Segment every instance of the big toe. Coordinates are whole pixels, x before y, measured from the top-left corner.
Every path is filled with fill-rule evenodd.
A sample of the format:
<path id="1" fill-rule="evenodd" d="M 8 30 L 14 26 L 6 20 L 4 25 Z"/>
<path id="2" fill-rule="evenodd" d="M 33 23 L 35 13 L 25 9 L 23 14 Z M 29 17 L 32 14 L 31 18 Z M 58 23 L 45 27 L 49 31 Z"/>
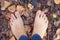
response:
<path id="1" fill-rule="evenodd" d="M 19 12 L 15 12 L 15 15 L 18 19 L 20 16 Z"/>
<path id="2" fill-rule="evenodd" d="M 15 19 L 16 19 L 14 15 L 12 13 L 11 15 L 10 24 L 12 24 Z"/>
<path id="3" fill-rule="evenodd" d="M 40 15 L 41 17 L 41 10 L 38 10 L 36 14 L 36 16 L 38 19 Z"/>

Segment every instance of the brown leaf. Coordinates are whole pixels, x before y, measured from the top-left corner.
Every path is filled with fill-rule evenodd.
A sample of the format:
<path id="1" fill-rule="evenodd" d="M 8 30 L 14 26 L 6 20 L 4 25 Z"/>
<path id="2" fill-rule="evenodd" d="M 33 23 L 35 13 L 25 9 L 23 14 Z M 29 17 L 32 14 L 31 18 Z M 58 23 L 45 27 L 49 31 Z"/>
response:
<path id="1" fill-rule="evenodd" d="M 46 39 L 47 34 L 46 31 L 43 37 L 43 40 L 47 40 Z"/>
<path id="2" fill-rule="evenodd" d="M 45 32 L 44 37 L 48 36 L 47 35 L 47 32 Z"/>
<path id="3" fill-rule="evenodd" d="M 11 15 L 10 13 L 7 13 L 5 16 L 6 19 L 9 19 Z"/>
<path id="4" fill-rule="evenodd" d="M 22 6 L 21 5 L 17 5 L 16 11 L 17 10 L 19 12 L 21 12 L 26 9 Z"/>
<path id="5" fill-rule="evenodd" d="M 29 3 L 28 6 L 28 7 L 30 10 L 34 8 L 34 6 L 33 5 Z"/>
<path id="6" fill-rule="evenodd" d="M 44 8 L 44 12 L 47 13 L 48 11 L 47 7 L 45 10 Z"/>
<path id="7" fill-rule="evenodd" d="M 15 40 L 14 36 L 13 36 L 8 40 Z"/>
<path id="8" fill-rule="evenodd" d="M 57 35 L 60 35 L 60 28 L 58 28 L 56 32 Z"/>
<path id="9" fill-rule="evenodd" d="M 8 9 L 10 12 L 15 12 L 16 8 L 15 10 L 15 5 L 10 6 Z"/>
<path id="10" fill-rule="evenodd" d="M 10 22 L 8 22 L 8 27 L 10 30 Z"/>
<path id="11" fill-rule="evenodd" d="M 29 25 L 25 25 L 26 32 L 30 32 L 31 30 L 30 26 Z"/>
<path id="12" fill-rule="evenodd" d="M 6 1 L 4 1 L 4 8 L 6 8 L 12 3 L 10 3 Z"/>
<path id="13" fill-rule="evenodd" d="M 60 0 L 54 0 L 55 4 L 60 4 Z"/>

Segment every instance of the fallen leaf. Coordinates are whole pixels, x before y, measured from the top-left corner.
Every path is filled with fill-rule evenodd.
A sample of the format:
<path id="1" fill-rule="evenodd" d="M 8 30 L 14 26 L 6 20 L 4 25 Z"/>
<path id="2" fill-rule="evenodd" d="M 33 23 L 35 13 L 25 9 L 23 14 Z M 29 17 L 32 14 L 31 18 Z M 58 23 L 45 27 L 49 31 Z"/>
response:
<path id="1" fill-rule="evenodd" d="M 56 36 L 55 36 L 54 40 L 60 40 L 60 28 L 58 28 L 56 32 Z"/>
<path id="2" fill-rule="evenodd" d="M 60 0 L 54 0 L 55 4 L 60 4 Z"/>
<path id="3" fill-rule="evenodd" d="M 25 28 L 27 33 L 31 31 L 31 29 L 29 25 L 25 25 Z"/>
<path id="4" fill-rule="evenodd" d="M 10 12 L 15 12 L 16 8 L 15 10 L 15 5 L 10 6 L 8 9 Z"/>
<path id="5" fill-rule="evenodd" d="M 13 36 L 8 40 L 15 40 L 14 36 Z"/>
<path id="6" fill-rule="evenodd" d="M 21 12 L 26 9 L 22 6 L 21 5 L 17 5 L 16 11 L 17 10 L 19 12 Z"/>
<path id="7" fill-rule="evenodd" d="M 48 36 L 47 35 L 47 32 L 45 32 L 44 37 Z"/>
<path id="8" fill-rule="evenodd" d="M 43 40 L 46 40 L 47 33 L 46 31 L 43 37 Z"/>
<path id="9" fill-rule="evenodd" d="M 8 12 L 5 16 L 6 19 L 10 19 L 11 14 L 9 13 Z"/>
<path id="10" fill-rule="evenodd" d="M 60 40 L 60 35 L 58 35 L 56 39 L 59 40 Z"/>
<path id="11" fill-rule="evenodd" d="M 45 9 L 44 12 L 47 13 L 48 11 L 48 9 Z"/>
<path id="12" fill-rule="evenodd" d="M 60 35 L 60 28 L 58 28 L 56 32 L 57 35 Z"/>
<path id="13" fill-rule="evenodd" d="M 56 18 L 58 16 L 55 14 L 53 14 L 53 18 Z"/>
<path id="14" fill-rule="evenodd" d="M 33 5 L 29 3 L 28 6 L 28 7 L 30 10 L 34 8 L 34 6 Z"/>
<path id="15" fill-rule="evenodd" d="M 6 1 L 4 1 L 4 8 L 7 8 L 11 3 Z"/>
<path id="16" fill-rule="evenodd" d="M 8 29 L 10 29 L 10 22 L 8 22 Z"/>

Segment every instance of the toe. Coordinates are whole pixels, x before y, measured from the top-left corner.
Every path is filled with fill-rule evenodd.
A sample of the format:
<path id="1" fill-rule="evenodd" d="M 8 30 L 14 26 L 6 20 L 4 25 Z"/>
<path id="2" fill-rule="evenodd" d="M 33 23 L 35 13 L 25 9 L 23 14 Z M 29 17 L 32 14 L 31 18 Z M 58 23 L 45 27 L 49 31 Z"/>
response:
<path id="1" fill-rule="evenodd" d="M 45 21 L 44 22 L 48 24 L 48 20 L 46 14 L 45 15 L 43 11 L 41 14 L 41 18 Z"/>
<path id="2" fill-rule="evenodd" d="M 41 16 L 43 17 L 41 18 L 45 18 L 46 17 L 46 13 L 45 15 L 43 11 Z"/>
<path id="3" fill-rule="evenodd" d="M 41 17 L 41 10 L 38 10 L 36 14 L 36 17 Z"/>
<path id="4" fill-rule="evenodd" d="M 14 20 L 16 19 L 14 15 L 12 13 L 11 15 L 11 19 Z"/>
<path id="5" fill-rule="evenodd" d="M 12 25 L 13 19 L 10 19 L 10 25 Z"/>
<path id="6" fill-rule="evenodd" d="M 19 12 L 15 12 L 15 15 L 18 19 L 20 16 Z"/>
<path id="7" fill-rule="evenodd" d="M 44 16 L 44 12 L 41 12 L 41 18 L 44 18 L 45 14 Z"/>
<path id="8" fill-rule="evenodd" d="M 46 14 L 44 14 L 43 19 L 45 22 L 46 23 L 48 23 L 48 20 Z"/>
<path id="9" fill-rule="evenodd" d="M 13 22 L 14 18 L 12 13 L 11 15 L 11 17 L 10 21 Z"/>
<path id="10" fill-rule="evenodd" d="M 41 11 L 41 17 L 43 18 L 45 16 L 43 11 L 42 13 Z"/>
<path id="11" fill-rule="evenodd" d="M 10 27 L 12 25 L 12 21 L 10 21 Z"/>
<path id="12" fill-rule="evenodd" d="M 41 17 L 42 15 L 43 20 L 47 20 L 46 13 L 45 15 L 43 11 L 42 13 Z"/>
<path id="13" fill-rule="evenodd" d="M 16 19 L 14 15 L 12 14 L 11 15 L 10 24 L 10 26 L 15 19 Z"/>
<path id="14" fill-rule="evenodd" d="M 48 24 L 48 18 L 45 23 Z"/>
<path id="15" fill-rule="evenodd" d="M 47 20 L 46 15 L 44 13 L 43 19 L 46 20 Z"/>

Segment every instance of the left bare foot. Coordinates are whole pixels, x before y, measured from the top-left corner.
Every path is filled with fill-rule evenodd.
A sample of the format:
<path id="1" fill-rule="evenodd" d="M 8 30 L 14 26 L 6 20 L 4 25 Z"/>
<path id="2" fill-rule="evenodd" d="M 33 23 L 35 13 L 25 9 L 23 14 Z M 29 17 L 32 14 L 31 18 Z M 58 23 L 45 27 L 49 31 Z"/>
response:
<path id="1" fill-rule="evenodd" d="M 22 35 L 26 35 L 27 36 L 25 32 L 24 25 L 23 25 L 23 21 L 20 15 L 19 12 L 17 12 L 15 13 L 15 16 L 13 14 L 11 14 L 10 24 L 12 32 L 15 35 L 16 38 L 19 39 L 19 37 L 21 37 Z M 17 16 L 15 17 L 15 16 Z M 16 17 L 17 17 L 17 18 Z"/>

